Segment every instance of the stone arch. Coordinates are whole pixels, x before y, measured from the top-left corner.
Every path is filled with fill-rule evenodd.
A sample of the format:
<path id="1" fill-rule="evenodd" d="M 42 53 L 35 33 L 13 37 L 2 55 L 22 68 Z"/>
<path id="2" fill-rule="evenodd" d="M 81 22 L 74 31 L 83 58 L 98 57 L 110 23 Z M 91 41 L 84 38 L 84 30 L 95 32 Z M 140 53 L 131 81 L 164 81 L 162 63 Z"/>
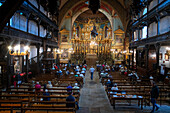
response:
<path id="1" fill-rule="evenodd" d="M 126 27 L 125 24 L 126 26 L 126 11 L 122 5 L 116 0 L 113 1 L 109 0 L 104 0 L 101 2 L 103 2 L 113 7 L 113 9 L 117 12 L 119 16 L 121 21 L 122 21 L 123 26 Z M 63 22 L 64 18 L 70 9 L 82 2 L 85 2 L 85 0 L 82 1 L 78 0 L 72 0 L 70 1 L 69 1 L 61 8 L 59 16 L 59 25 L 61 28 L 61 23 Z"/>
<path id="2" fill-rule="evenodd" d="M 72 24 L 73 26 L 74 22 L 79 15 L 88 10 L 88 8 L 83 8 L 82 10 L 73 15 L 72 20 Z M 111 25 L 111 28 L 113 24 L 111 19 L 111 15 L 110 15 L 105 11 L 103 9 L 99 9 L 99 11 L 105 15 L 108 19 Z"/>

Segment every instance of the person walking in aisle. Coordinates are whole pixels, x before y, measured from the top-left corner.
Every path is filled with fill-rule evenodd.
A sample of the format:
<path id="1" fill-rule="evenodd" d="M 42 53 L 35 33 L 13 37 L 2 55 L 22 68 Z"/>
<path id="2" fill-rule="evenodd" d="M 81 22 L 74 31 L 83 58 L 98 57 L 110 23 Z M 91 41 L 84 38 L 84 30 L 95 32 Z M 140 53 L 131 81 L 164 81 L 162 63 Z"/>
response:
<path id="1" fill-rule="evenodd" d="M 91 68 L 89 70 L 91 74 L 91 80 L 93 80 L 93 74 L 95 70 L 92 65 Z"/>
<path id="2" fill-rule="evenodd" d="M 156 106 L 156 112 L 159 108 L 160 107 L 156 104 L 156 100 L 159 96 L 159 89 L 155 82 L 153 80 L 152 84 L 152 88 L 150 94 L 151 92 L 151 102 L 153 106 L 153 108 L 151 112 L 152 113 L 154 113 L 155 109 Z"/>

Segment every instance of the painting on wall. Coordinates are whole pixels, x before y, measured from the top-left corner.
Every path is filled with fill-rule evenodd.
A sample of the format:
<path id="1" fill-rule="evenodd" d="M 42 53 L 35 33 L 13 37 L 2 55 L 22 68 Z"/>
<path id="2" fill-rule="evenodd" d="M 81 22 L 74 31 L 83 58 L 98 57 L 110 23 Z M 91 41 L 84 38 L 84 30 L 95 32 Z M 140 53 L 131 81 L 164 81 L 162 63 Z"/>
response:
<path id="1" fill-rule="evenodd" d="M 68 52 L 64 52 L 61 54 L 61 58 L 68 58 Z"/>
<path id="2" fill-rule="evenodd" d="M 68 42 L 68 38 L 67 37 L 69 36 L 65 35 L 62 35 L 62 42 Z"/>
<path id="3" fill-rule="evenodd" d="M 116 35 L 116 43 L 123 43 L 122 38 L 122 36 L 120 35 Z"/>
<path id="4" fill-rule="evenodd" d="M 162 60 L 162 53 L 160 53 L 159 56 L 159 60 Z"/>
<path id="5" fill-rule="evenodd" d="M 165 61 L 169 61 L 169 55 L 167 54 L 165 54 Z"/>

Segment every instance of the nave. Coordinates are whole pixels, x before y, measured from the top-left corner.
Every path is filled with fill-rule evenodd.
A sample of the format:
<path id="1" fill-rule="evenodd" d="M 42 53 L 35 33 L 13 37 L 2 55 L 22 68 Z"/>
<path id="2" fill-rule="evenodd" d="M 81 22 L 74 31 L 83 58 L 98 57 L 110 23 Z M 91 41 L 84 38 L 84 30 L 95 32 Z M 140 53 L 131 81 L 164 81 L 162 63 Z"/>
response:
<path id="1" fill-rule="evenodd" d="M 138 113 L 169 113 L 170 101 L 170 19 L 170 0 L 0 0 L 0 113 L 91 113 L 127 113 L 131 112 Z M 92 64 L 95 68 L 93 81 L 91 74 L 94 70 L 91 66 Z"/>
<path id="2" fill-rule="evenodd" d="M 80 110 L 77 111 L 77 113 L 130 113 L 128 112 L 135 113 L 150 113 L 151 109 L 152 109 L 152 105 L 148 106 L 144 106 L 143 110 L 142 111 L 138 105 L 137 101 L 132 101 L 131 105 L 126 101 L 118 101 L 116 107 L 116 109 L 113 109 L 113 107 L 110 103 L 106 93 L 104 85 L 102 85 L 101 80 L 100 78 L 99 80 L 99 72 L 94 72 L 94 78 L 92 81 L 90 78 L 90 74 L 87 70 L 85 78 L 85 83 L 82 89 L 81 90 L 80 94 L 81 94 L 79 103 L 80 105 Z M 169 104 L 165 105 L 161 105 L 160 109 L 155 113 L 169 113 L 170 109 Z M 125 80 L 125 77 L 121 76 L 119 72 L 112 72 L 114 79 L 121 79 Z M 127 84 L 130 85 L 130 83 Z"/>

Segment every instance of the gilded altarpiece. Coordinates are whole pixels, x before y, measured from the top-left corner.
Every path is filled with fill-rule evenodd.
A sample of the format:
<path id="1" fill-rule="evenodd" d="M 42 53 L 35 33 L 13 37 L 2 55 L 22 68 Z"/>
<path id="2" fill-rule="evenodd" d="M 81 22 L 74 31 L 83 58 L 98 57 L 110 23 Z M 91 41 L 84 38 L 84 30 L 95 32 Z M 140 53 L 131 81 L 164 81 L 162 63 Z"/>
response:
<path id="1" fill-rule="evenodd" d="M 123 50 L 124 52 L 124 31 L 119 28 L 119 30 L 118 28 L 115 32 L 114 30 L 114 41 L 112 43 L 113 54 L 113 58 L 115 62 L 115 64 L 120 64 L 124 59 Z"/>

